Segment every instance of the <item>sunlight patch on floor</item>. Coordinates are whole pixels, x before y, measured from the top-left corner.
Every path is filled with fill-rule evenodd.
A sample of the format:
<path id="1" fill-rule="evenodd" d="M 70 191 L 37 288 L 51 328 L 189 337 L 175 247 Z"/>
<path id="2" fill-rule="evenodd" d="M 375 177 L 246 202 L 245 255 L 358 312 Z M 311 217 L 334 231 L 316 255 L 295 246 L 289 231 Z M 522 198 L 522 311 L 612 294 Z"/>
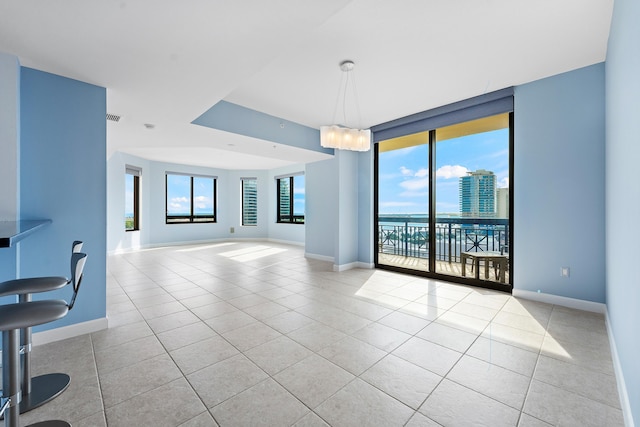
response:
<path id="1" fill-rule="evenodd" d="M 190 248 L 177 250 L 177 252 L 191 252 L 204 250 L 214 248 L 228 246 L 232 245 L 236 245 L 236 243 L 232 242 L 227 242 L 225 243 L 217 243 L 215 244 L 198 246 Z"/>

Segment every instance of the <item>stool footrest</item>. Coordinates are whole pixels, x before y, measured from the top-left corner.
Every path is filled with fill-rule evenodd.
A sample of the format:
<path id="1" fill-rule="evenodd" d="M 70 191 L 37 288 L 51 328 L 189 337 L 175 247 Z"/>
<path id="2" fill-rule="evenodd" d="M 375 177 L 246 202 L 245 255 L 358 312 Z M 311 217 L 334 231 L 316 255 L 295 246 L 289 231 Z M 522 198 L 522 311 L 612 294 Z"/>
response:
<path id="1" fill-rule="evenodd" d="M 25 413 L 48 402 L 56 397 L 66 390 L 69 385 L 70 381 L 69 375 L 61 373 L 52 373 L 38 376 L 31 378 L 32 384 L 30 394 L 23 394 L 21 403 L 20 404 L 20 413 Z"/>

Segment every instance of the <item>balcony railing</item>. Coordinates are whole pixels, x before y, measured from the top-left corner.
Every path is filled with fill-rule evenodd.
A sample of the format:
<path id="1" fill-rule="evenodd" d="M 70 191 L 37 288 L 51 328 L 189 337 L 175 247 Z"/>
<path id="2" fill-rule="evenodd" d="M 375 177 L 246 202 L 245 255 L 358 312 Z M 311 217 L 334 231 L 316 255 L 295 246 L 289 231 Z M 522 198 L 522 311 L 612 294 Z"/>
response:
<path id="1" fill-rule="evenodd" d="M 497 251 L 503 252 L 509 241 L 509 219 L 469 218 L 437 218 L 435 226 L 435 256 L 437 261 L 454 262 L 460 262 L 460 252 Z M 429 259 L 429 233 L 428 218 L 423 218 L 388 216 L 380 216 L 378 220 L 378 249 L 379 253 Z"/>

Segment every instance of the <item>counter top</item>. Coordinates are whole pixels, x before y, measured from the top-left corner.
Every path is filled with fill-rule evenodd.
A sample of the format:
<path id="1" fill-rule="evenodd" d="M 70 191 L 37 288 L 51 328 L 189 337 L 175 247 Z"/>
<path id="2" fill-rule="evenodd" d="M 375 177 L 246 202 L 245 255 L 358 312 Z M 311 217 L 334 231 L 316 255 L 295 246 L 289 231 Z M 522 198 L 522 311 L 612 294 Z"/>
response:
<path id="1" fill-rule="evenodd" d="M 52 222 L 49 218 L 42 220 L 30 220 L 8 221 L 0 221 L 0 248 L 10 247 L 41 228 Z"/>

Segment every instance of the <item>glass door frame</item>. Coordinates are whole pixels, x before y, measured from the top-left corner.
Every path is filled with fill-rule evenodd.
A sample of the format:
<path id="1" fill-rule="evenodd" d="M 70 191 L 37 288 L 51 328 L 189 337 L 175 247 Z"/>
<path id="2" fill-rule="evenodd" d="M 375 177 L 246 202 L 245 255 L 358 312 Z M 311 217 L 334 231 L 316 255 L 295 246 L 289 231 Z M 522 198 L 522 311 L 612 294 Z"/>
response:
<path id="1" fill-rule="evenodd" d="M 428 271 L 412 269 L 379 263 L 379 248 L 380 244 L 379 225 L 379 164 L 380 156 L 378 143 L 374 143 L 374 180 L 373 220 L 374 232 L 374 264 L 376 268 L 456 283 L 511 293 L 513 289 L 513 269 L 514 209 L 514 114 L 512 110 L 504 113 L 509 113 L 509 206 L 509 228 L 508 237 L 509 259 L 508 267 L 509 275 L 509 283 L 502 283 L 465 277 L 443 274 L 436 271 L 436 204 L 435 178 L 436 144 L 436 129 L 429 129 L 428 189 L 428 228 L 429 232 Z M 423 128 L 423 132 L 428 130 Z"/>

